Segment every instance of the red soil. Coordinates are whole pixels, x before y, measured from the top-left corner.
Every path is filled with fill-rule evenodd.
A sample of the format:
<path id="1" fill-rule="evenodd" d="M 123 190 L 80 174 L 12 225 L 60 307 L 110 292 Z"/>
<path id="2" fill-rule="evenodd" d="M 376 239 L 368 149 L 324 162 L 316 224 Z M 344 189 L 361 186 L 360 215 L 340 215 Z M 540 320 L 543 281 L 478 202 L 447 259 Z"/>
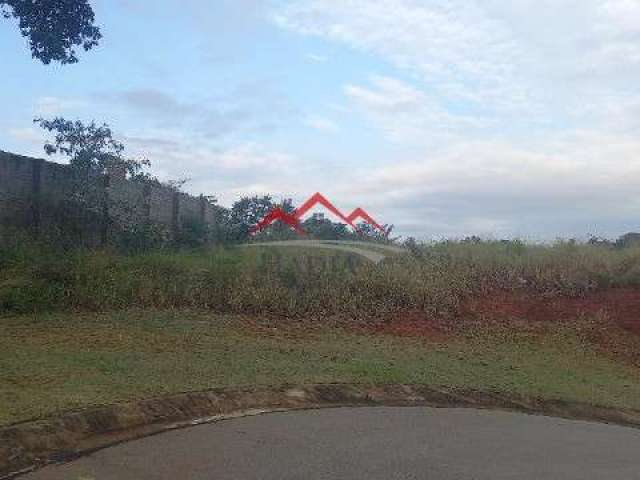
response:
<path id="1" fill-rule="evenodd" d="M 423 313 L 417 312 L 407 312 L 393 316 L 384 322 L 365 327 L 366 330 L 393 335 L 423 337 L 437 340 L 446 337 L 447 332 L 467 323 L 486 324 L 506 324 L 524 328 L 554 324 L 567 324 L 585 316 L 599 315 L 604 319 L 640 335 L 640 289 L 612 289 L 606 291 L 596 292 L 583 297 L 555 297 L 545 298 L 540 296 L 518 292 L 496 292 L 486 296 L 469 299 L 462 306 L 456 319 L 447 320 L 436 320 Z"/>
<path id="2" fill-rule="evenodd" d="M 484 318 L 505 319 L 527 323 L 562 323 L 572 321 L 582 316 L 599 314 L 628 330 L 640 334 L 640 289 L 611 289 L 590 294 L 586 296 L 573 298 L 565 297 L 558 297 L 544 298 L 537 296 L 509 293 L 502 293 L 488 297 L 478 298 L 468 301 L 463 308 L 463 316 L 469 315 L 480 319 Z"/>

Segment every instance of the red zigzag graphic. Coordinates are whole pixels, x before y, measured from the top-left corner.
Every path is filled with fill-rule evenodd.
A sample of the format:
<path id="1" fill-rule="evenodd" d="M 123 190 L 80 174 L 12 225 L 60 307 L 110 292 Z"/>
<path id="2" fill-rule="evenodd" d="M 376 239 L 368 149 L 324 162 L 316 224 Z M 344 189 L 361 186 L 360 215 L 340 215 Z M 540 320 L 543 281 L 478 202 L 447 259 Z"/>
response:
<path id="1" fill-rule="evenodd" d="M 357 219 L 360 218 L 386 235 L 385 229 L 379 224 L 365 211 L 359 207 L 354 210 L 349 216 L 346 216 L 321 194 L 318 191 L 299 207 L 290 214 L 286 213 L 282 208 L 277 207 L 272 210 L 255 225 L 251 228 L 249 233 L 253 235 L 263 230 L 276 221 L 280 220 L 295 229 L 298 234 L 305 235 L 306 233 L 300 225 L 300 219 L 310 210 L 318 204 L 322 205 L 328 210 L 354 229 L 355 231 L 360 232 L 353 222 Z"/>

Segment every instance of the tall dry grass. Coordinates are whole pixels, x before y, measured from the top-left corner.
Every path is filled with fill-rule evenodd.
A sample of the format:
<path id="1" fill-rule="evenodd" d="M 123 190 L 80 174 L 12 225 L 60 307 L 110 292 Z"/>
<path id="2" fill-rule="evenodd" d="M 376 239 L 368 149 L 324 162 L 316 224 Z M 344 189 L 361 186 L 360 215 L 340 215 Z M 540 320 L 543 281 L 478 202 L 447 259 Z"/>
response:
<path id="1" fill-rule="evenodd" d="M 553 245 L 528 245 L 515 241 L 470 243 L 450 242 L 414 247 L 409 254 L 393 256 L 377 266 L 342 252 L 308 249 L 222 249 L 188 252 L 158 252 L 133 255 L 123 255 L 106 251 L 79 251 L 62 253 L 28 242 L 17 242 L 0 247 L 0 312 L 30 312 L 60 310 L 102 311 L 135 308 L 200 308 L 218 311 L 298 316 L 334 314 L 371 314 L 415 308 L 438 316 L 455 313 L 465 297 L 486 294 L 496 290 L 523 291 L 546 296 L 579 296 L 598 289 L 619 286 L 635 286 L 640 284 L 640 248 L 617 249 L 608 247 L 559 242 Z"/>

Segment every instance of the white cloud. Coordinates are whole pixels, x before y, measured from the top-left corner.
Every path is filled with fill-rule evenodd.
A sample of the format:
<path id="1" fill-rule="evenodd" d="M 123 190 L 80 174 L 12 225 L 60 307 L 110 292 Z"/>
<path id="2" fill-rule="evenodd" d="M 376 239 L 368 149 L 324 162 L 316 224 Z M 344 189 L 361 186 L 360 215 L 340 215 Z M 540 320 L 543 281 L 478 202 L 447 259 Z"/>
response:
<path id="1" fill-rule="evenodd" d="M 640 33 L 640 3 L 635 0 L 606 0 L 601 3 L 600 11 L 605 15 L 605 19 L 598 27 L 606 33 L 615 36 L 622 34 L 634 34 L 636 35 Z"/>
<path id="2" fill-rule="evenodd" d="M 383 112 L 414 111 L 421 108 L 426 99 L 424 94 L 415 88 L 400 81 L 389 77 L 378 76 L 374 76 L 372 80 L 375 90 L 349 84 L 344 87 L 345 94 L 371 110 L 375 110 Z"/>
<path id="3" fill-rule="evenodd" d="M 321 37 L 377 56 L 417 76 L 422 85 L 418 88 L 444 103 L 461 103 L 479 119 L 509 126 L 519 124 L 523 127 L 568 121 L 594 93 L 605 94 L 623 88 L 640 98 L 637 79 L 640 74 L 640 3 L 636 0 L 485 0 L 435 0 L 431 1 L 399 0 L 376 2 L 365 0 L 295 0 L 273 15 L 278 25 L 301 34 Z"/>
<path id="4" fill-rule="evenodd" d="M 628 195 L 640 181 L 640 141 L 633 136 L 605 136 L 596 132 L 585 131 L 552 139 L 542 140 L 534 147 L 514 147 L 511 143 L 483 141 L 460 144 L 434 156 L 380 168 L 361 184 L 361 188 L 374 192 L 401 192 L 409 198 L 414 191 L 433 193 L 453 194 L 457 191 L 505 198 L 516 198 L 530 196 L 583 199 L 591 196 L 595 202 L 605 192 L 618 192 L 622 195 Z M 625 162 L 615 162 L 619 158 L 626 158 Z"/>
<path id="5" fill-rule="evenodd" d="M 235 170 L 240 169 L 281 169 L 290 166 L 294 162 L 290 155 L 282 153 L 270 151 L 264 147 L 254 143 L 250 143 L 235 147 L 213 157 L 212 162 L 214 165 L 222 168 Z"/>
<path id="6" fill-rule="evenodd" d="M 301 0 L 293 2 L 276 14 L 275 21 L 281 26 L 303 34 L 321 36 L 388 59 L 398 66 L 416 71 L 426 80 L 439 88 L 458 83 L 463 78 L 472 83 L 462 93 L 467 99 L 519 103 L 525 94 L 516 82 L 517 74 L 513 64 L 521 52 L 503 24 L 492 19 L 474 2 L 440 0 L 428 3 L 411 0 L 393 0 L 382 2 L 373 2 L 366 0 Z"/>
<path id="7" fill-rule="evenodd" d="M 10 128 L 7 133 L 14 140 L 26 143 L 26 144 L 43 146 L 46 139 L 46 137 L 43 132 L 32 127 L 27 127 L 25 128 Z"/>
<path id="8" fill-rule="evenodd" d="M 305 58 L 310 61 L 317 63 L 324 63 L 328 61 L 328 57 L 326 56 L 312 53 L 308 53 Z"/>
<path id="9" fill-rule="evenodd" d="M 464 128 L 466 135 L 471 135 L 472 131 L 484 126 L 483 120 L 460 114 L 455 115 L 450 113 L 439 103 L 438 99 L 428 95 L 415 87 L 396 79 L 382 76 L 372 76 L 369 86 L 354 85 L 350 84 L 344 87 L 344 93 L 360 110 L 392 140 L 399 142 L 409 142 L 423 144 L 430 144 L 437 140 L 441 141 Z"/>
<path id="10" fill-rule="evenodd" d="M 206 193 L 215 195 L 222 205 L 230 205 L 242 194 L 249 193 L 253 194 L 291 192 L 290 187 L 299 184 L 300 171 L 304 172 L 304 166 L 291 154 L 260 143 L 253 142 L 233 143 L 223 146 L 216 141 L 205 142 L 194 138 L 178 130 L 148 129 L 123 137 L 124 142 L 127 146 L 129 155 L 148 157 L 151 161 L 153 173 L 162 180 L 179 179 L 188 179 L 185 189 L 194 194 Z"/>
<path id="11" fill-rule="evenodd" d="M 79 99 L 65 98 L 49 96 L 37 98 L 35 109 L 36 115 L 46 117 L 51 117 L 59 115 L 66 111 L 73 110 L 84 107 L 87 103 L 84 101 Z"/>
<path id="12" fill-rule="evenodd" d="M 318 130 L 322 132 L 331 133 L 337 132 L 339 129 L 336 123 L 329 119 L 323 117 L 317 116 L 310 116 L 306 118 L 304 123 L 308 126 L 314 129 Z"/>
<path id="13" fill-rule="evenodd" d="M 352 80 L 342 88 L 350 106 L 395 143 L 394 155 L 372 173 L 362 167 L 358 183 L 336 186 L 346 195 L 361 196 L 387 216 L 398 218 L 401 228 L 415 233 L 470 234 L 476 230 L 547 235 L 595 232 L 620 233 L 623 228 L 638 228 L 640 201 L 636 194 L 640 178 L 640 143 L 637 139 L 640 114 L 640 0 L 391 0 L 379 3 L 366 0 L 294 0 L 278 10 L 273 17 L 277 25 L 301 35 L 314 36 L 379 59 L 384 76 L 371 76 L 368 81 Z"/>
<path id="14" fill-rule="evenodd" d="M 171 130 L 148 130 L 135 135 L 124 136 L 124 140 L 131 154 L 148 157 L 156 167 L 170 175 L 183 177 L 189 171 L 198 174 L 207 172 L 229 175 L 242 175 L 245 171 L 255 177 L 262 175 L 269 175 L 273 171 L 280 171 L 291 167 L 296 162 L 292 155 L 274 150 L 267 146 L 253 142 L 231 144 L 225 147 L 220 146 L 217 142 L 203 142 L 179 131 Z"/>
<path id="15" fill-rule="evenodd" d="M 640 182 L 640 140 L 634 135 L 607 135 L 591 131 L 579 131 L 550 138 L 536 138 L 532 145 L 515 146 L 505 142 L 479 141 L 456 145 L 443 152 L 386 166 L 365 174 L 352 193 L 370 205 L 377 207 L 390 219 L 396 211 L 412 212 L 413 218 L 399 226 L 405 231 L 446 235 L 467 235 L 478 233 L 501 235 L 527 234 L 547 238 L 562 234 L 586 233 L 623 234 L 625 222 L 637 225 L 640 215 L 640 199 L 637 194 L 637 186 Z M 415 218 L 423 218 L 422 224 Z"/>

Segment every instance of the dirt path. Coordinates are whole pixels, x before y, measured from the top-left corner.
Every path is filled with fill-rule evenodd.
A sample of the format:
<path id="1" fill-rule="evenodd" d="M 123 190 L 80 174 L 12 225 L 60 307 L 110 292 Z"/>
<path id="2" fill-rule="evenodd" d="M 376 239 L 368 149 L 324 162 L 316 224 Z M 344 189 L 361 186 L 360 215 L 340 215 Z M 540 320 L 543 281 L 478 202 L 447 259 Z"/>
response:
<path id="1" fill-rule="evenodd" d="M 388 245 L 378 244 L 373 244 L 365 242 L 325 240 L 286 240 L 282 241 L 265 242 L 242 245 L 245 247 L 290 247 L 316 248 L 338 250 L 356 254 L 365 258 L 377 264 L 386 258 L 388 254 L 383 253 L 384 250 L 388 251 L 390 255 L 404 252 L 403 248 Z"/>

